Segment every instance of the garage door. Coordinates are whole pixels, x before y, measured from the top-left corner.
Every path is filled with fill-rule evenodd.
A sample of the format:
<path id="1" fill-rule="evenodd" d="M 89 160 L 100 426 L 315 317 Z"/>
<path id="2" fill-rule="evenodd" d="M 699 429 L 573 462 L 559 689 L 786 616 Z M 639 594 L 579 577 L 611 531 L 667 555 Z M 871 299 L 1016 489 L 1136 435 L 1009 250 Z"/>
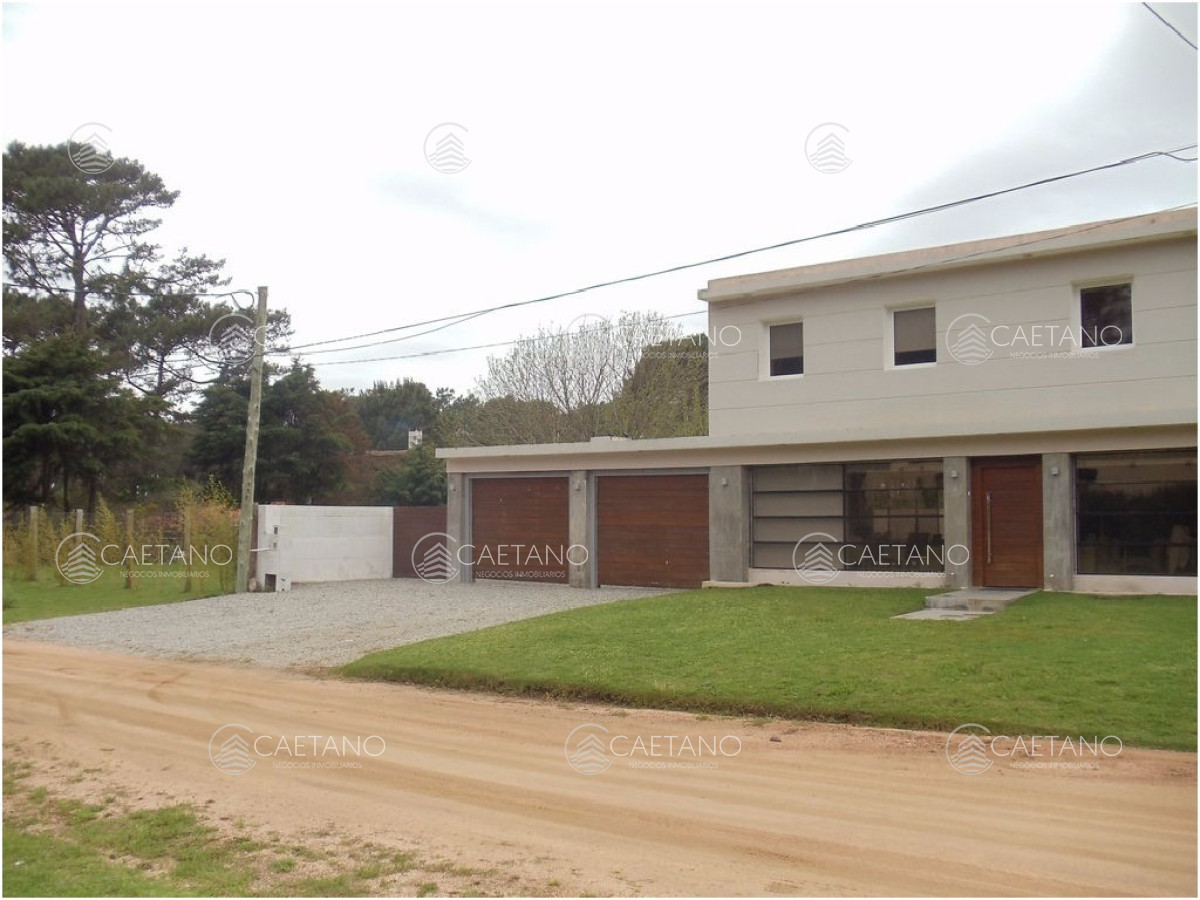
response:
<path id="1" fill-rule="evenodd" d="M 698 587 L 709 578 L 708 474 L 681 475 L 597 476 L 597 569 L 600 584 L 636 586 Z"/>
<path id="2" fill-rule="evenodd" d="M 564 477 L 472 478 L 471 488 L 473 561 L 475 578 L 496 578 L 554 583 L 568 583 L 568 479 Z"/>

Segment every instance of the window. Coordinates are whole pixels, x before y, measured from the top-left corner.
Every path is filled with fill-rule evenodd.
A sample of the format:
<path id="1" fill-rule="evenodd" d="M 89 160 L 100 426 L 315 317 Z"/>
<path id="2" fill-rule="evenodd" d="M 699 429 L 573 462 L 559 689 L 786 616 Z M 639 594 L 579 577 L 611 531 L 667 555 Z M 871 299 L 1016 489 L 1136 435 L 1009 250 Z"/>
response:
<path id="1" fill-rule="evenodd" d="M 865 463 L 757 466 L 752 469 L 752 566 L 758 568 L 789 569 L 812 543 L 832 541 L 838 545 L 835 568 L 862 571 L 945 571 L 942 460 L 901 460 Z"/>
<path id="2" fill-rule="evenodd" d="M 1197 503 L 1196 450 L 1160 451 L 1081 455 L 1076 458 L 1077 528 L 1077 567 L 1080 574 L 1197 575 L 1196 529 Z"/>
<path id="3" fill-rule="evenodd" d="M 893 326 L 893 364 L 898 367 L 936 362 L 936 334 L 935 311 L 933 307 L 896 310 L 892 312 Z"/>
<path id="4" fill-rule="evenodd" d="M 1080 290 L 1080 302 L 1082 337 L 1083 348 L 1107 347 L 1131 344 L 1133 336 L 1131 283 L 1118 284 L 1084 288 Z"/>
<path id="5" fill-rule="evenodd" d="M 943 542 L 943 473 L 941 460 L 898 460 L 889 462 L 846 464 L 845 471 L 846 542 L 852 546 L 845 554 L 857 562 L 857 569 L 890 569 L 902 571 L 944 571 Z"/>
<path id="6" fill-rule="evenodd" d="M 770 360 L 770 377 L 803 374 L 803 325 L 799 322 L 769 326 Z"/>

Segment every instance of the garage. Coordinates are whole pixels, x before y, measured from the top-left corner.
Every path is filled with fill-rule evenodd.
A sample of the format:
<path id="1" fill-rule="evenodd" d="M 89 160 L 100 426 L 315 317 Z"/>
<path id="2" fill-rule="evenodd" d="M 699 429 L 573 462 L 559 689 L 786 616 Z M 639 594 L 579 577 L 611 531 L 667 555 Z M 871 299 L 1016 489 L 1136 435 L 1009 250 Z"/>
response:
<path id="1" fill-rule="evenodd" d="M 600 585 L 609 585 L 695 588 L 709 578 L 708 474 L 599 475 L 596 479 L 597 503 L 597 574 Z"/>
<path id="2" fill-rule="evenodd" d="M 479 478 L 471 480 L 471 540 L 470 559 L 474 565 L 474 577 L 534 581 L 545 583 L 568 583 L 568 564 L 566 555 L 570 547 L 568 532 L 568 479 L 564 476 L 541 477 Z"/>

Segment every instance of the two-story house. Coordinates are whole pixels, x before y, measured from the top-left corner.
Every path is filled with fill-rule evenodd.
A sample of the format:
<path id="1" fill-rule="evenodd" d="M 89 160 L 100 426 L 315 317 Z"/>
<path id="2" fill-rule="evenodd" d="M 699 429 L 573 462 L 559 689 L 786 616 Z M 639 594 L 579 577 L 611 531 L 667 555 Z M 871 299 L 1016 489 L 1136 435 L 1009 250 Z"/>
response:
<path id="1" fill-rule="evenodd" d="M 1053 590 L 1186 593 L 1196 592 L 1197 298 L 1196 211 L 1186 209 L 1048 231 L 715 280 L 699 293 L 708 306 L 709 434 L 704 437 L 438 450 L 450 474 L 447 525 L 460 578 L 497 577 L 568 582 L 581 588 L 606 584 L 692 586 L 705 582 L 1037 587 Z"/>

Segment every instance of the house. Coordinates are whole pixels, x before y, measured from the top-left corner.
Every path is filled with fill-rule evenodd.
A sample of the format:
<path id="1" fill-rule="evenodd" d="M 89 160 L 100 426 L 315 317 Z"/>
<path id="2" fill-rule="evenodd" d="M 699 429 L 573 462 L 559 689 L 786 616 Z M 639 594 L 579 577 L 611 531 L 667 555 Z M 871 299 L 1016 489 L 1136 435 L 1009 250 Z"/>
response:
<path id="1" fill-rule="evenodd" d="M 1196 485 L 1197 325 L 1196 210 L 1186 209 L 1026 234 L 715 280 L 698 293 L 709 309 L 709 435 L 655 440 L 594 439 L 588 443 L 440 449 L 449 477 L 447 527 L 460 578 L 497 577 L 596 585 L 695 586 L 705 582 L 1031 587 L 1065 591 L 1195 593 L 1197 585 Z"/>

